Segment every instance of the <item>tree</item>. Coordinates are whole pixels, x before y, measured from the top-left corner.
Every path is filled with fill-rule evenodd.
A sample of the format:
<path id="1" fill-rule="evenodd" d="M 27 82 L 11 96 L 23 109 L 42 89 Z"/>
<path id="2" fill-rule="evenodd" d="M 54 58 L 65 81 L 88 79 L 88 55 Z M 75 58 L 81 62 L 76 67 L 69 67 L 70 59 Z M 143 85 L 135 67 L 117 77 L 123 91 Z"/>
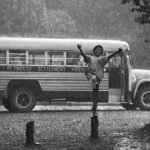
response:
<path id="1" fill-rule="evenodd" d="M 149 59 L 150 55 L 149 51 L 150 47 L 149 43 L 150 39 L 150 29 L 149 31 L 150 23 L 150 0 L 121 0 L 122 4 L 128 4 L 130 5 L 126 5 L 130 7 L 130 14 L 131 12 L 133 13 L 134 11 L 134 15 L 132 15 L 136 24 L 139 25 L 140 29 L 139 30 L 137 34 L 136 32 L 136 37 L 131 43 L 131 48 L 133 51 L 132 55 L 133 59 L 133 65 L 134 67 L 143 68 L 149 69 L 150 64 Z M 138 61 L 140 60 L 138 59 L 143 60 L 142 63 Z M 131 21 L 130 21 L 132 25 L 135 22 Z M 134 52 L 135 51 L 137 52 Z"/>
<path id="2" fill-rule="evenodd" d="M 75 22 L 70 16 L 67 11 L 60 10 L 56 10 L 50 9 L 52 10 L 48 10 L 48 17 L 47 21 L 48 25 L 47 32 L 48 37 L 67 37 L 76 36 L 77 30 L 75 23 Z"/>
<path id="3" fill-rule="evenodd" d="M 47 12 L 45 2 L 42 0 L 29 0 L 31 1 L 25 0 L 8 0 L 6 1 L 0 1 L 0 33 L 6 35 L 14 35 L 31 36 L 34 34 L 38 34 L 39 36 L 46 33 L 47 31 Z"/>
<path id="4" fill-rule="evenodd" d="M 133 3 L 133 7 L 131 9 L 132 12 L 136 12 L 141 13 L 137 16 L 139 17 L 135 17 L 135 21 L 141 24 L 150 24 L 150 0 L 122 0 L 122 3 L 125 4 L 131 2 Z"/>

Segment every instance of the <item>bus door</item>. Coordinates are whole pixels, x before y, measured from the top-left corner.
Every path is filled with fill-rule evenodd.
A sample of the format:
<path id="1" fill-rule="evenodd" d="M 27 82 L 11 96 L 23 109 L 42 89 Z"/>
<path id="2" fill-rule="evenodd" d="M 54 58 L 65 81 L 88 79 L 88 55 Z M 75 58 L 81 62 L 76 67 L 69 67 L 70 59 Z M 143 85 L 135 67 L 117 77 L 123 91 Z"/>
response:
<path id="1" fill-rule="evenodd" d="M 123 53 L 115 55 L 113 58 L 111 58 L 108 64 L 109 78 L 109 103 L 115 103 L 119 102 L 123 100 L 123 97 L 122 97 L 124 94 L 122 88 L 123 90 L 123 84 L 125 83 L 121 83 L 126 81 L 123 81 L 124 77 L 124 66 L 123 68 L 124 61 L 123 54 L 121 54 Z"/>

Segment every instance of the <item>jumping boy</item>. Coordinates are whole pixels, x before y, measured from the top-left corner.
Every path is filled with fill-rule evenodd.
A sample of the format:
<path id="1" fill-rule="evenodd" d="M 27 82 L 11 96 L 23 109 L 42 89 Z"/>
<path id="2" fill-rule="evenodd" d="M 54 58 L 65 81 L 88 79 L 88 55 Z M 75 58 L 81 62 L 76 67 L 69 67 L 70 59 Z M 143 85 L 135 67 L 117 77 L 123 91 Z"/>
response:
<path id="1" fill-rule="evenodd" d="M 93 49 L 93 55 L 95 56 L 88 55 L 84 53 L 83 52 L 82 47 L 79 43 L 77 46 L 77 48 L 80 50 L 82 57 L 83 55 L 84 61 L 87 65 L 87 67 L 85 71 L 85 74 L 87 78 L 88 81 L 89 79 L 92 88 L 93 90 L 93 105 L 92 112 L 93 110 L 93 115 L 96 115 L 98 100 L 99 94 L 98 94 L 100 82 L 102 81 L 104 74 L 104 67 L 111 58 L 117 54 L 123 51 L 121 50 L 123 49 L 120 49 L 114 53 L 108 56 L 101 56 L 103 52 L 103 47 L 100 45 L 95 46 Z"/>

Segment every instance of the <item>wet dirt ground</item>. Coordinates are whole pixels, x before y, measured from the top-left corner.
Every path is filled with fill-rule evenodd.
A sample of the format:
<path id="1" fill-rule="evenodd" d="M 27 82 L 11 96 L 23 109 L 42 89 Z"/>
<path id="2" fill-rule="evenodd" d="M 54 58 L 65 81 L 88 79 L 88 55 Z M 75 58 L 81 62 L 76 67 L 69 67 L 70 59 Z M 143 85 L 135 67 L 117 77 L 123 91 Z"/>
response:
<path id="1" fill-rule="evenodd" d="M 45 109 L 44 111 L 44 106 L 42 106 L 42 110 L 35 109 L 32 113 L 10 113 L 6 111 L 2 108 L 0 112 L 0 149 L 3 150 L 5 149 L 12 150 L 42 149 L 47 150 L 150 150 L 150 131 L 149 127 L 150 121 L 150 112 L 137 110 L 138 111 L 127 111 L 121 108 L 117 109 L 117 107 L 109 109 L 99 109 L 98 113 L 99 125 L 99 138 L 96 140 L 90 140 L 91 122 L 92 112 L 88 109 L 77 110 L 73 109 L 63 109 L 55 110 Z M 35 141 L 41 143 L 41 147 L 37 147 L 27 148 L 25 145 L 26 140 L 25 135 L 25 124 L 30 121 L 34 121 L 35 127 Z"/>

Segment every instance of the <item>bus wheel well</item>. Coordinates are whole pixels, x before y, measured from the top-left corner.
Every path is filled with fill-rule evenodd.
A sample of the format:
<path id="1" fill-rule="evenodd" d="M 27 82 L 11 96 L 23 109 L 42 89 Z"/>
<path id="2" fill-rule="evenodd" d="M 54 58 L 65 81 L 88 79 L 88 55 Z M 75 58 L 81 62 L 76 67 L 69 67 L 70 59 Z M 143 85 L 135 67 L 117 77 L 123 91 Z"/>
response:
<path id="1" fill-rule="evenodd" d="M 8 96 L 10 94 L 12 90 L 20 87 L 28 87 L 32 89 L 33 89 L 33 90 L 38 98 L 39 97 L 40 97 L 42 91 L 39 83 L 37 80 L 11 80 L 8 85 L 7 88 Z"/>
<path id="2" fill-rule="evenodd" d="M 138 88 L 138 90 L 143 87 L 146 86 L 150 86 L 150 82 L 144 82 L 140 84 Z"/>
<path id="3" fill-rule="evenodd" d="M 150 82 L 144 82 L 140 84 L 137 90 L 135 96 L 135 100 L 137 98 L 137 94 L 140 90 L 141 89 L 144 87 L 149 86 L 150 86 Z"/>

